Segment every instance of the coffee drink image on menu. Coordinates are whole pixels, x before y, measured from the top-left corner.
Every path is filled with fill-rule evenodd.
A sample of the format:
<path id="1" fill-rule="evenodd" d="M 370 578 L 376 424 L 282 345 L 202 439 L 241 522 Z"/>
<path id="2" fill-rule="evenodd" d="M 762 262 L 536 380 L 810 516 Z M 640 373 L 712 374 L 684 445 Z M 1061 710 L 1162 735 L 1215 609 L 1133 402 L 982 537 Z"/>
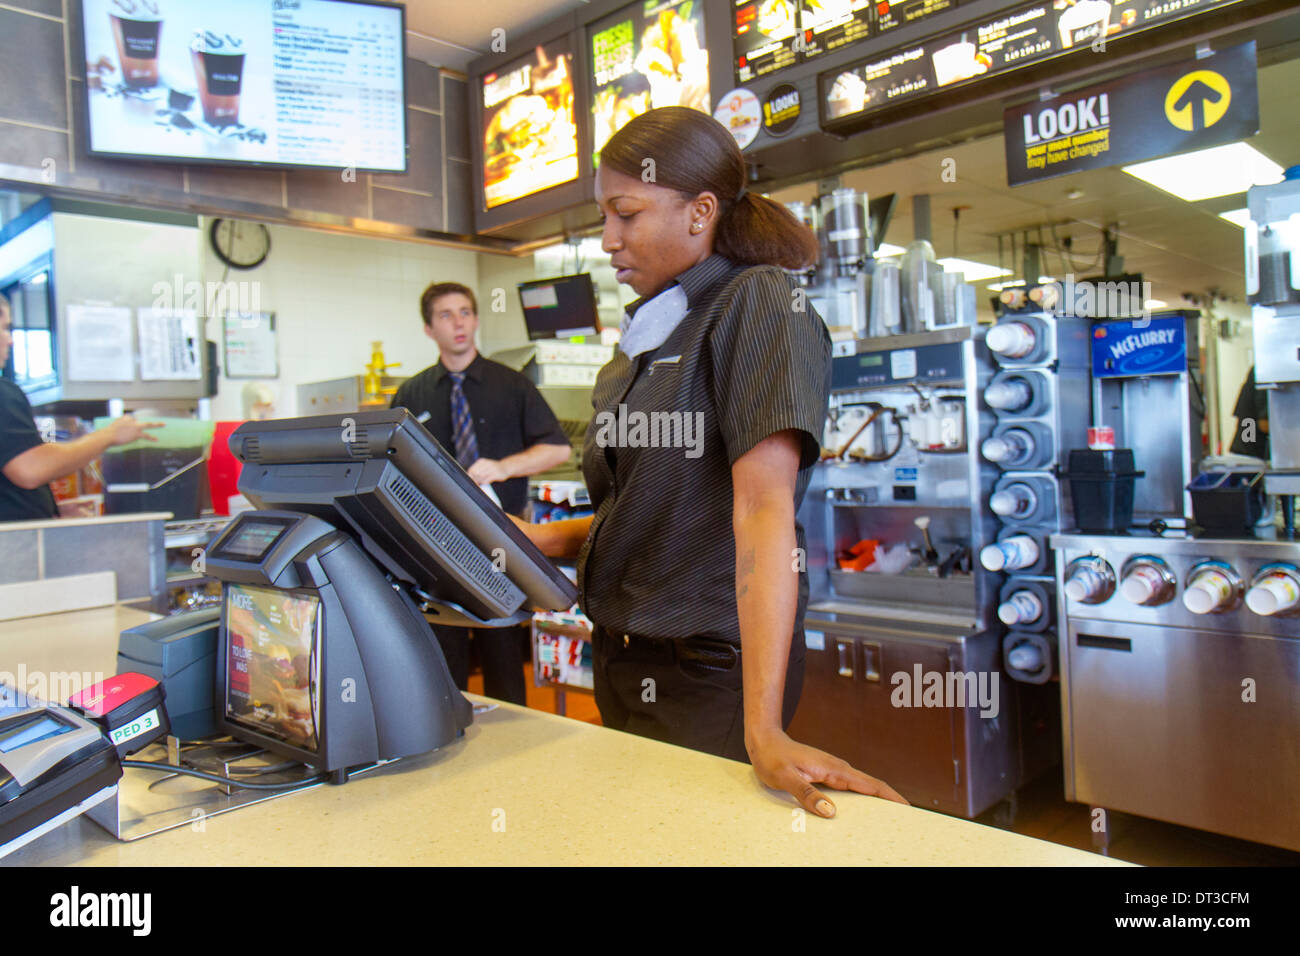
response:
<path id="1" fill-rule="evenodd" d="M 159 83 L 158 54 L 162 20 L 157 0 L 110 0 L 109 14 L 125 86 L 133 88 L 155 87 Z"/>
<path id="2" fill-rule="evenodd" d="M 205 121 L 214 127 L 238 124 L 239 105 L 245 56 L 242 39 L 229 34 L 210 31 L 200 31 L 195 33 L 191 46 L 193 62 Z"/>

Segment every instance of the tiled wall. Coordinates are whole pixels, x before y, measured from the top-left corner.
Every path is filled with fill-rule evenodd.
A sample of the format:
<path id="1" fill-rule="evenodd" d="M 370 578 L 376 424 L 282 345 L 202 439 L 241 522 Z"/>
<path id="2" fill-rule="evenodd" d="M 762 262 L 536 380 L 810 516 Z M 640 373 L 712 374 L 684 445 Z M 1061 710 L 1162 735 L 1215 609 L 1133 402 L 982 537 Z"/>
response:
<path id="1" fill-rule="evenodd" d="M 71 0 L 6 0 L 0 7 L 0 179 L 57 186 L 94 196 L 195 211 L 219 211 L 227 199 L 242 204 L 233 211 L 279 219 L 309 219 L 323 215 L 364 219 L 464 236 L 472 232 L 467 86 L 464 81 L 417 60 L 406 60 L 406 75 L 409 172 L 404 175 L 357 175 L 354 182 L 345 182 L 339 172 L 327 170 L 273 171 L 90 159 L 86 154 L 84 92 L 77 62 L 83 48 L 78 25 L 66 14 L 78 8 Z"/>

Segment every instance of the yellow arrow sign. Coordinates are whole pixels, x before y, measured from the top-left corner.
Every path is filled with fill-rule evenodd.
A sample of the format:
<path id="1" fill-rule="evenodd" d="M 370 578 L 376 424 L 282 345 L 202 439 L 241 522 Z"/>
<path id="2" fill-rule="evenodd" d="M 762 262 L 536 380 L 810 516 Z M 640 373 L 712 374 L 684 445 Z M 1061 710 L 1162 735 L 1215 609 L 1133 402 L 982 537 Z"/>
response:
<path id="1" fill-rule="evenodd" d="M 1211 70 L 1197 70 L 1182 76 L 1171 86 L 1164 103 L 1166 117 L 1172 125 L 1179 129 L 1189 132 L 1210 127 L 1224 117 L 1231 102 L 1231 88 L 1229 82 L 1220 74 Z"/>

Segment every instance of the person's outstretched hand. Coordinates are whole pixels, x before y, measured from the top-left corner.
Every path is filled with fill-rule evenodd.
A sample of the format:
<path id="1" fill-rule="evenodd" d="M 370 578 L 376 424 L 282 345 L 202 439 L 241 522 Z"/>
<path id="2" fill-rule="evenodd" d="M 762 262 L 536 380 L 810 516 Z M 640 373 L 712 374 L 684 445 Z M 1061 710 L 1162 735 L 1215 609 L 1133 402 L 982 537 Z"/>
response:
<path id="1" fill-rule="evenodd" d="M 157 442 L 157 438 L 147 433 L 150 430 L 163 427 L 165 423 L 159 422 L 140 423 L 131 415 L 125 415 L 115 420 L 106 426 L 113 446 L 125 445 L 140 439 Z"/>
<path id="2" fill-rule="evenodd" d="M 859 771 L 843 760 L 820 750 L 800 743 L 781 732 L 757 742 L 749 748 L 750 759 L 759 780 L 769 787 L 790 793 L 803 808 L 822 817 L 833 817 L 836 811 L 834 803 L 814 785 L 820 783 L 837 790 L 848 790 L 909 805 L 905 799 L 886 783 Z"/>

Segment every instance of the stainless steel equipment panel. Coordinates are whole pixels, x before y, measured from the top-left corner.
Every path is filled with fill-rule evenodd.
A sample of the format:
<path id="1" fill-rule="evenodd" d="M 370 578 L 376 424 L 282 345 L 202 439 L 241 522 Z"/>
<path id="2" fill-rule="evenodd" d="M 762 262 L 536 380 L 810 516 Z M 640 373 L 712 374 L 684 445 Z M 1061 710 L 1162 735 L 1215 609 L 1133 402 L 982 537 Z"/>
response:
<path id="1" fill-rule="evenodd" d="M 1242 598 L 1253 579 L 1268 579 L 1268 569 L 1300 567 L 1300 543 L 1274 540 L 1168 538 L 1055 534 L 1058 614 L 1064 623 L 1060 650 L 1066 798 L 1300 851 L 1300 816 L 1295 805 L 1300 789 L 1300 616 L 1256 614 Z M 1198 615 L 1182 603 L 1194 568 L 1208 563 L 1224 578 L 1215 600 L 1227 598 L 1222 610 Z M 1146 562 L 1146 585 L 1125 592 L 1124 570 Z M 1088 569 L 1069 594 L 1066 585 L 1071 566 Z M 1136 603 L 1146 593 L 1157 603 Z"/>
<path id="2" fill-rule="evenodd" d="M 1196 614 L 1185 607 L 1181 600 L 1192 567 L 1204 561 L 1225 561 L 1247 583 L 1263 565 L 1279 563 L 1300 565 L 1300 544 L 1295 542 L 1175 538 L 1094 536 L 1062 534 L 1051 537 L 1051 544 L 1057 551 L 1058 592 L 1062 616 L 1078 619 L 1106 620 L 1175 628 L 1190 628 L 1238 635 L 1249 634 L 1300 639 L 1300 617 L 1262 616 L 1252 612 L 1243 604 L 1222 613 Z M 1164 559 L 1176 580 L 1176 591 L 1168 602 L 1147 608 L 1129 601 L 1118 591 L 1101 604 L 1088 604 L 1068 598 L 1063 587 L 1065 567 L 1076 558 L 1091 554 L 1103 557 L 1118 575 L 1126 558 L 1147 553 Z M 1300 679 L 1295 686 L 1300 696 Z"/>
<path id="3" fill-rule="evenodd" d="M 1300 816 L 1295 805 L 1300 792 L 1300 693 L 1300 641 L 1208 630 L 1073 619 L 1068 626 L 1065 654 L 1069 693 L 1063 702 L 1066 731 L 1066 798 L 1300 851 Z"/>

